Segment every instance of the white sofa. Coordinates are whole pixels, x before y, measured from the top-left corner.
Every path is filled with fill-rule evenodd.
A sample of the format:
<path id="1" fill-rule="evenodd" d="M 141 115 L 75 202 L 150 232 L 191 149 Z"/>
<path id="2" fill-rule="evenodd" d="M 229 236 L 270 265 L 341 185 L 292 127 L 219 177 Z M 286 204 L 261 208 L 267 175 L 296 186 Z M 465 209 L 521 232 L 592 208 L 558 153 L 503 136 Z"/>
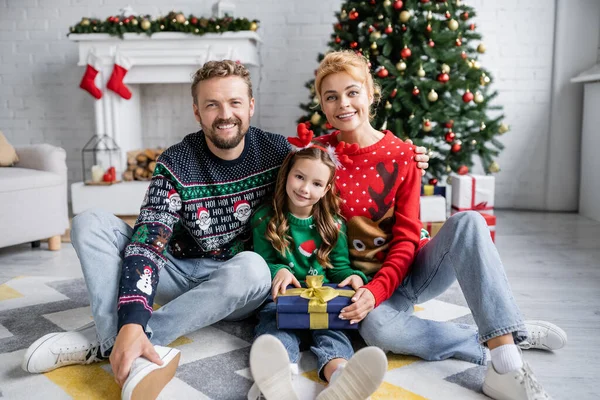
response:
<path id="1" fill-rule="evenodd" d="M 64 149 L 46 144 L 40 144 L 15 148 L 20 161 L 12 167 L 0 167 L 0 247 L 8 246 L 22 243 L 31 242 L 35 245 L 42 239 L 49 239 L 49 250 L 60 250 L 61 236 L 67 230 L 69 223 L 68 214 L 66 153 Z"/>

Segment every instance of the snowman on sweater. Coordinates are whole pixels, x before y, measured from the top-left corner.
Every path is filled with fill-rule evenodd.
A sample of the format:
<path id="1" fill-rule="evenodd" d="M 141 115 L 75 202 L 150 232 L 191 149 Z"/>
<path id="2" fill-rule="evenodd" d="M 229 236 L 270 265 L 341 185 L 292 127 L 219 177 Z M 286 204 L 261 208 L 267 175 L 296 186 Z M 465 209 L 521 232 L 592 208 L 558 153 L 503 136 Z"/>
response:
<path id="1" fill-rule="evenodd" d="M 140 278 L 135 286 L 142 292 L 148 295 L 152 295 L 152 269 L 148 266 L 144 266 L 143 274 L 136 270 Z"/>

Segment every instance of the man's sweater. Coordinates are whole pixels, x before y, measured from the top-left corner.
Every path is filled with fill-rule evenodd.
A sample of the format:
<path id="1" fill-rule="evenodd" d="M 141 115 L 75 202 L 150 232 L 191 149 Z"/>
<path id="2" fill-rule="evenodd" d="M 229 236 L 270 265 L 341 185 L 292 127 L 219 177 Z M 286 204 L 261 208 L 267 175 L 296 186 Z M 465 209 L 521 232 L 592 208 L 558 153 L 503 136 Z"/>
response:
<path id="1" fill-rule="evenodd" d="M 119 328 L 125 324 L 136 323 L 145 327 L 151 315 L 154 296 L 158 281 L 158 272 L 166 263 L 165 251 L 178 258 L 193 258 L 208 257 L 219 260 L 226 260 L 238 253 L 251 248 L 250 214 L 272 194 L 278 169 L 291 148 L 284 137 L 250 127 L 245 137 L 244 150 L 236 160 L 226 161 L 214 156 L 207 147 L 205 136 L 202 131 L 190 134 L 179 143 L 165 150 L 159 158 L 136 223 L 130 244 L 126 247 L 119 290 L 118 309 Z"/>

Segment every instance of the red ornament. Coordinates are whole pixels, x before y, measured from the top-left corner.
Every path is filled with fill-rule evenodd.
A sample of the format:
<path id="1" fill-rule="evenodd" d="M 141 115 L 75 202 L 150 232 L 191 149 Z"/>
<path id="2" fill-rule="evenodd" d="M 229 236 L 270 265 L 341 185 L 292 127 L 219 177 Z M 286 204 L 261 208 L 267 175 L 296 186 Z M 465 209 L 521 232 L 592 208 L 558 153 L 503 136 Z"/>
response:
<path id="1" fill-rule="evenodd" d="M 384 32 L 387 34 L 391 34 L 393 31 L 393 29 L 391 25 L 389 25 L 385 28 Z"/>
<path id="2" fill-rule="evenodd" d="M 461 54 L 461 56 L 463 59 L 467 59 L 467 55 L 465 51 L 464 50 Z"/>
<path id="3" fill-rule="evenodd" d="M 353 49 L 358 47 L 358 43 L 356 42 L 351 42 L 350 44 L 350 48 L 352 48 Z"/>
<path id="4" fill-rule="evenodd" d="M 394 9 L 398 10 L 402 8 L 403 6 L 403 2 L 400 0 L 396 0 L 393 4 Z"/>
<path id="5" fill-rule="evenodd" d="M 349 13 L 349 19 L 351 20 L 355 20 L 359 17 L 359 13 L 356 11 L 354 10 Z"/>
<path id="6" fill-rule="evenodd" d="M 119 23 L 120 19 L 118 17 L 114 17 L 113 22 L 115 23 Z"/>
<path id="7" fill-rule="evenodd" d="M 432 178 L 429 180 L 429 184 L 432 185 L 437 185 L 438 181 L 436 178 Z"/>
<path id="8" fill-rule="evenodd" d="M 387 77 L 389 73 L 386 68 L 382 67 L 377 73 L 378 77 L 383 78 Z"/>
<path id="9" fill-rule="evenodd" d="M 432 31 L 432 29 L 431 24 L 428 24 L 426 28 L 426 32 L 431 33 Z"/>
<path id="10" fill-rule="evenodd" d="M 194 17 L 189 21 L 194 25 L 198 23 L 198 19 L 195 17 Z"/>
<path id="11" fill-rule="evenodd" d="M 339 36 L 335 38 L 335 43 L 337 44 L 341 43 L 341 39 Z"/>
<path id="12" fill-rule="evenodd" d="M 451 131 L 450 131 L 446 133 L 445 138 L 446 142 L 448 143 L 452 143 L 454 141 L 455 137 L 455 133 Z"/>
<path id="13" fill-rule="evenodd" d="M 425 3 L 423 4 L 428 3 L 429 3 L 430 0 L 421 0 L 421 3 Z"/>
<path id="14" fill-rule="evenodd" d="M 420 91 L 418 88 L 418 87 L 415 86 L 412 91 L 412 94 L 415 96 L 419 95 Z M 424 123 L 428 126 L 428 122 Z"/>
<path id="15" fill-rule="evenodd" d="M 469 18 L 469 14 L 466 10 L 462 15 L 461 13 L 461 17 L 463 20 L 467 20 Z"/>
<path id="16" fill-rule="evenodd" d="M 370 0 L 370 4 L 373 5 L 375 5 L 376 4 L 376 0 Z"/>
<path id="17" fill-rule="evenodd" d="M 407 28 L 405 24 L 402 24 L 401 29 L 404 33 L 405 32 L 407 31 Z"/>
<path id="18" fill-rule="evenodd" d="M 446 11 L 445 16 L 448 20 L 449 19 L 451 18 L 451 13 L 448 11 Z"/>
<path id="19" fill-rule="evenodd" d="M 471 30 L 475 30 L 476 26 L 476 24 L 472 23 L 469 28 Z"/>
<path id="20" fill-rule="evenodd" d="M 395 87 L 390 94 L 391 99 L 392 98 L 396 98 L 395 97 L 397 94 L 397 90 Z"/>
<path id="21" fill-rule="evenodd" d="M 449 121 L 445 123 L 445 127 L 449 129 L 451 129 L 453 126 L 454 122 L 453 120 L 449 120 Z"/>
<path id="22" fill-rule="evenodd" d="M 334 25 L 334 29 L 337 30 L 342 30 L 342 25 L 339 23 L 338 23 Z"/>
<path id="23" fill-rule="evenodd" d="M 468 174 L 469 170 L 467 166 L 463 165 L 458 168 L 457 173 L 460 175 L 464 175 Z"/>
<path id="24" fill-rule="evenodd" d="M 129 17 L 128 19 L 127 17 L 123 22 L 126 24 L 128 24 L 130 21 Z"/>
<path id="25" fill-rule="evenodd" d="M 456 153 L 460 151 L 461 149 L 461 144 L 457 143 L 454 143 L 451 148 L 451 151 L 454 153 Z"/>
<path id="26" fill-rule="evenodd" d="M 403 59 L 405 59 L 409 58 L 412 54 L 411 50 L 406 46 L 401 50 L 400 55 Z"/>
<path id="27" fill-rule="evenodd" d="M 462 46 L 462 42 L 461 38 L 457 38 L 455 42 L 455 45 L 458 47 Z"/>
<path id="28" fill-rule="evenodd" d="M 112 22 L 110 23 L 114 22 L 114 17 L 112 16 L 110 16 L 107 18 L 108 22 Z"/>
<path id="29" fill-rule="evenodd" d="M 373 26 L 369 26 L 368 31 L 368 33 L 372 33 L 373 32 L 375 28 Z"/>
<path id="30" fill-rule="evenodd" d="M 448 82 L 450 78 L 448 74 L 446 73 L 440 73 L 437 78 L 438 81 L 442 83 L 446 83 Z"/>
<path id="31" fill-rule="evenodd" d="M 468 90 L 467 90 L 462 97 L 463 101 L 466 103 L 468 103 L 472 101 L 474 97 L 474 95 Z"/>
<path id="32" fill-rule="evenodd" d="M 435 43 L 431 38 L 428 43 L 429 47 L 432 47 L 432 49 L 435 45 Z"/>

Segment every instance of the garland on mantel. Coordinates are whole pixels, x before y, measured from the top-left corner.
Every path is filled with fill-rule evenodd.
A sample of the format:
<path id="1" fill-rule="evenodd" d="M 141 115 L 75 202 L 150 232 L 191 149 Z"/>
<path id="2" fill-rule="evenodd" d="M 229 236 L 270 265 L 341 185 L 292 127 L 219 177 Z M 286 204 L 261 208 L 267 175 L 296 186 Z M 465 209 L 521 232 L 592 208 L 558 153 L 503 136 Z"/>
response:
<path id="1" fill-rule="evenodd" d="M 182 13 L 173 11 L 166 15 L 154 18 L 149 15 L 110 16 L 104 20 L 84 17 L 80 22 L 70 28 L 70 33 L 82 34 L 105 33 L 122 38 L 124 33 L 134 33 L 151 35 L 158 32 L 180 32 L 198 35 L 209 33 L 216 33 L 242 31 L 257 31 L 259 20 L 249 20 L 245 18 L 234 18 L 227 16 L 220 18 L 211 18 L 197 17 L 191 14 L 187 17 Z"/>

